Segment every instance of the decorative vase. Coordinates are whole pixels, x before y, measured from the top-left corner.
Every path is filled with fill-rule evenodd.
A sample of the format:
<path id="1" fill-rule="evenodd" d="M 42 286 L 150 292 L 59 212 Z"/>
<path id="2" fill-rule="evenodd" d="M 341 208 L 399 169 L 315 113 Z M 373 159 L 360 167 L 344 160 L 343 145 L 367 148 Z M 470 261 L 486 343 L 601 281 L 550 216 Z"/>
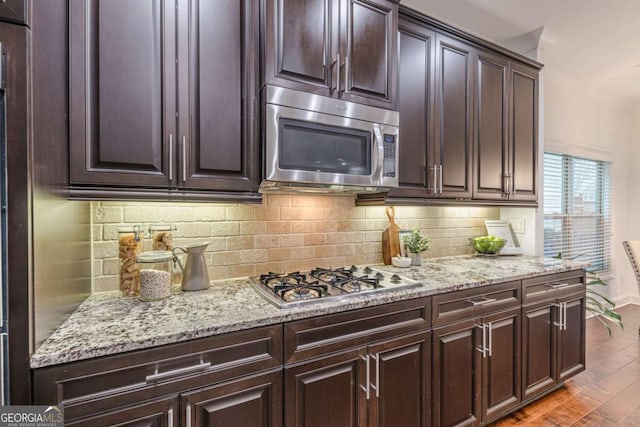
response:
<path id="1" fill-rule="evenodd" d="M 409 253 L 409 255 L 411 259 L 411 265 L 416 266 L 421 266 L 422 264 L 423 259 L 421 253 Z"/>

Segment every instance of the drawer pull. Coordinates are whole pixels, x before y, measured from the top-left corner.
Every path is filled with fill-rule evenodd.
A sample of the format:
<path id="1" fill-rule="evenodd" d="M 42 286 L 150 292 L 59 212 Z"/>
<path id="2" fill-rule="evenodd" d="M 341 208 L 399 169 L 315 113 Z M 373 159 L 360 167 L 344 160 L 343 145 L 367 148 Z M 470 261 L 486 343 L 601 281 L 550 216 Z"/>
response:
<path id="1" fill-rule="evenodd" d="M 172 370 L 160 373 L 156 373 L 146 376 L 146 382 L 155 382 L 179 376 L 197 372 L 205 370 L 211 367 L 211 363 L 209 362 L 191 366 Z"/>
<path id="2" fill-rule="evenodd" d="M 476 306 L 481 305 L 488 304 L 498 301 L 496 300 L 498 299 L 485 297 L 484 296 L 476 299 L 470 299 L 466 301 L 472 305 L 472 306 Z"/>
<path id="3" fill-rule="evenodd" d="M 360 356 L 360 358 L 366 362 L 366 386 L 363 387 L 361 384 L 360 386 L 366 393 L 366 400 L 370 400 L 370 358 L 368 354 L 365 358 L 365 356 Z"/>
<path id="4" fill-rule="evenodd" d="M 545 286 L 552 289 L 553 290 L 562 289 L 570 286 L 573 284 L 567 283 L 556 283 L 554 284 L 546 284 Z"/>

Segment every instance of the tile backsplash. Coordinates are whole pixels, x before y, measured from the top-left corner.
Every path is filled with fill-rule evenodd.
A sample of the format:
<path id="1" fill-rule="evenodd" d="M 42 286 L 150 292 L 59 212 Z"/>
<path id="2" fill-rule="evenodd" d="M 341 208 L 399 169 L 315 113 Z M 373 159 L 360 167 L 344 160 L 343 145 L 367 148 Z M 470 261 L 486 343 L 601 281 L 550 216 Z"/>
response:
<path id="1" fill-rule="evenodd" d="M 388 223 L 384 207 L 356 207 L 352 196 L 267 195 L 261 205 L 229 205 L 194 203 L 148 202 L 93 202 L 91 207 L 93 242 L 93 292 L 118 289 L 118 227 L 124 225 L 174 224 L 177 228 L 174 234 L 174 245 L 178 246 L 203 241 L 211 241 L 206 254 L 210 278 L 214 280 L 255 275 L 270 271 L 279 272 L 310 269 L 319 266 L 341 266 L 382 262 L 381 236 Z M 467 238 L 486 233 L 484 219 L 500 219 L 500 208 L 434 207 L 397 207 L 395 221 L 403 229 L 418 229 L 432 240 L 429 251 L 424 254 L 426 258 L 473 253 Z M 150 248 L 150 237 L 146 236 L 145 248 Z"/>

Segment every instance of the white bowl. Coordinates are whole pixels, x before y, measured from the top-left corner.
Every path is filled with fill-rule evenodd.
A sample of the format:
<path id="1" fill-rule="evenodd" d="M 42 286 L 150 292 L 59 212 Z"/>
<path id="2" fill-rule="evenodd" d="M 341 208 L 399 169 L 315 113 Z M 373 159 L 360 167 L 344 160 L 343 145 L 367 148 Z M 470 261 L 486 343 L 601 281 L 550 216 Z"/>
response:
<path id="1" fill-rule="evenodd" d="M 411 258 L 409 257 L 392 257 L 392 264 L 397 267 L 405 268 L 410 266 L 411 264 Z"/>

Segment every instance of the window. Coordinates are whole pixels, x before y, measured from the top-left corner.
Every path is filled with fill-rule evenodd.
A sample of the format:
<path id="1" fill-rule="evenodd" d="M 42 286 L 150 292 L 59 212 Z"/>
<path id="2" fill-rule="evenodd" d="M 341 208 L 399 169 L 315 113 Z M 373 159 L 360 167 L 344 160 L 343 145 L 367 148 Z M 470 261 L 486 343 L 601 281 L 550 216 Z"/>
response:
<path id="1" fill-rule="evenodd" d="M 551 153 L 544 153 L 544 256 L 555 256 L 560 252 L 565 259 L 575 258 L 592 263 L 588 270 L 602 272 L 610 269 L 611 208 L 610 196 L 611 192 L 610 183 L 610 163 Z"/>

